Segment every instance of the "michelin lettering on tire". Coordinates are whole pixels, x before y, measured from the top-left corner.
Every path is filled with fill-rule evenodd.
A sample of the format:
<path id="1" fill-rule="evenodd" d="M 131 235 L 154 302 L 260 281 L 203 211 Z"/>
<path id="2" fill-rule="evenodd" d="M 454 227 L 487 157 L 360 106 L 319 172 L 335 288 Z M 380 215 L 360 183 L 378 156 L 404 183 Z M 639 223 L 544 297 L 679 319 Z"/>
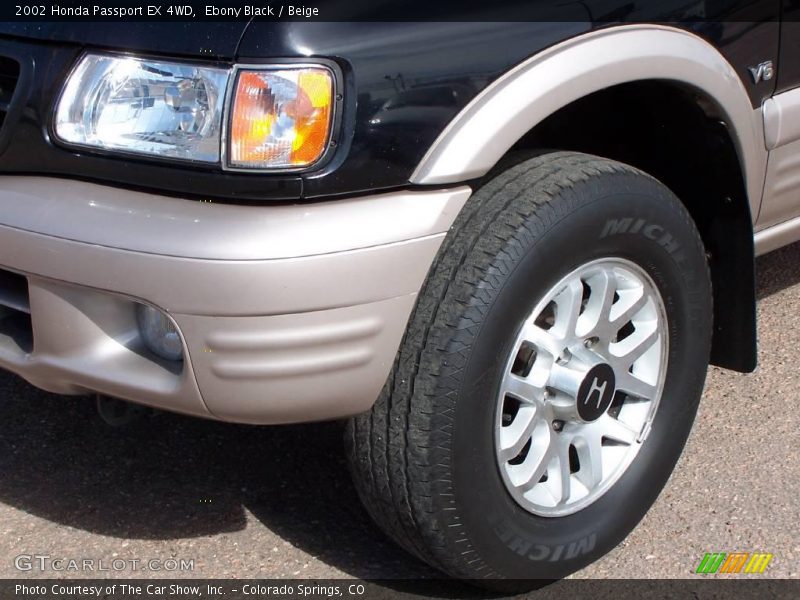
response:
<path id="1" fill-rule="evenodd" d="M 594 551 L 597 541 L 597 534 L 593 533 L 573 541 L 552 546 L 539 543 L 532 539 L 524 537 L 514 532 L 509 523 L 500 520 L 494 527 L 494 532 L 507 547 L 518 555 L 535 562 L 555 562 L 563 559 L 571 560 L 590 553 Z"/>
<path id="2" fill-rule="evenodd" d="M 645 220 L 640 218 L 626 217 L 621 219 L 608 219 L 604 226 L 599 239 L 603 239 L 613 235 L 630 234 L 640 234 L 650 240 L 655 241 L 671 254 L 679 250 L 680 245 L 674 237 L 662 226 L 656 223 L 649 223 Z"/>

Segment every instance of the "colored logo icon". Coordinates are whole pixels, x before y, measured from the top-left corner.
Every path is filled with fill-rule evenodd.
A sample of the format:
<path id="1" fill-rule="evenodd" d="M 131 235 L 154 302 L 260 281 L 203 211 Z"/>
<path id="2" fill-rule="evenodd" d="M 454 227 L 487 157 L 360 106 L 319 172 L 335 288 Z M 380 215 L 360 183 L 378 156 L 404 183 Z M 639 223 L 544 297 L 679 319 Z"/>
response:
<path id="1" fill-rule="evenodd" d="M 744 573 L 764 573 L 767 567 L 773 558 L 773 554 L 769 553 L 755 553 L 739 552 L 737 553 L 706 553 L 697 568 L 695 573 L 704 574 L 712 574 L 731 573 L 735 574 Z"/>

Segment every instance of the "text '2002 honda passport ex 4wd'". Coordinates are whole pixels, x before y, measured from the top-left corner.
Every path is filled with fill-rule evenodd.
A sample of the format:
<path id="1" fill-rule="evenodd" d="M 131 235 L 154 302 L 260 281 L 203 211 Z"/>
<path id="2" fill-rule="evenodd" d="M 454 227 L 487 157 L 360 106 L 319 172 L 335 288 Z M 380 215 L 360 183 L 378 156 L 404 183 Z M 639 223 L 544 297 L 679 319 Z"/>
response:
<path id="1" fill-rule="evenodd" d="M 755 368 L 754 256 L 800 238 L 800 54 L 796 3 L 777 0 L 644 3 L 600 0 L 554 3 L 549 22 L 345 22 L 243 21 L 175 23 L 5 22 L 0 35 L 0 365 L 42 388 L 62 394 L 98 394 L 191 415 L 239 423 L 270 424 L 349 418 L 345 440 L 357 488 L 372 517 L 404 548 L 452 576 L 501 587 L 526 587 L 520 580 L 564 577 L 608 552 L 636 526 L 665 484 L 689 434 L 709 362 L 742 372 Z"/>

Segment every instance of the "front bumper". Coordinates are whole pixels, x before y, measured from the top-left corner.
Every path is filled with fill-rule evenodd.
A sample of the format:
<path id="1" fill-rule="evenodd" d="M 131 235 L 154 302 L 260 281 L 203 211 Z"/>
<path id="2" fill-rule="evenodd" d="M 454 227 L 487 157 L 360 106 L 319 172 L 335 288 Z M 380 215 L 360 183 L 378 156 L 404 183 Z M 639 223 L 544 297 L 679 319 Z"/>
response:
<path id="1" fill-rule="evenodd" d="M 384 194 L 373 197 L 275 207 L 236 206 L 169 198 L 70 180 L 29 177 L 0 177 L 0 304 L 6 314 L 25 317 L 0 320 L 0 367 L 13 371 L 39 387 L 62 394 L 100 393 L 169 410 L 235 422 L 282 423 L 343 417 L 367 410 L 376 398 L 390 370 L 417 295 L 442 240 L 469 195 L 469 188 Z M 169 313 L 182 335 L 185 359 L 178 369 L 143 352 L 136 325 L 134 300 L 149 303 Z"/>

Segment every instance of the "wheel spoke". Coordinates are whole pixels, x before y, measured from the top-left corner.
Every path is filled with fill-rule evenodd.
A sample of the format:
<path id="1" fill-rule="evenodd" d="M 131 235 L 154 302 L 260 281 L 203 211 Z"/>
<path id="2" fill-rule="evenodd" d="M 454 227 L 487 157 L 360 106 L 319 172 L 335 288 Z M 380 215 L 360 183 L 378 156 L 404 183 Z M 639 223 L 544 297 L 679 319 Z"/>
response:
<path id="1" fill-rule="evenodd" d="M 647 399 L 653 399 L 656 394 L 656 387 L 641 380 L 630 373 L 625 373 L 622 377 L 618 377 L 616 384 L 617 389 L 638 398 Z"/>
<path id="2" fill-rule="evenodd" d="M 546 330 L 534 324 L 527 324 L 521 333 L 522 339 L 531 343 L 537 348 L 537 351 L 544 352 L 555 358 L 559 357 L 563 350 L 563 345 L 555 336 L 550 333 L 550 330 Z"/>
<path id="3" fill-rule="evenodd" d="M 583 313 L 579 318 L 579 328 L 583 335 L 593 335 L 602 324 L 608 322 L 617 284 L 613 271 L 604 269 L 590 278 L 587 282 L 591 291 L 587 304 Z"/>
<path id="4" fill-rule="evenodd" d="M 589 297 L 582 315 L 578 319 L 578 328 L 583 336 L 594 334 L 600 325 L 607 322 L 611 306 L 614 302 L 614 293 L 617 288 L 617 282 L 612 270 L 604 269 L 587 280 L 590 291 Z"/>
<path id="5" fill-rule="evenodd" d="M 519 410 L 516 416 L 510 425 L 502 427 L 500 431 L 500 459 L 505 462 L 513 459 L 518 456 L 524 447 L 531 438 L 539 420 L 539 410 L 534 406 L 523 406 Z"/>
<path id="6" fill-rule="evenodd" d="M 630 290 L 618 291 L 620 298 L 614 305 L 609 316 L 610 324 L 615 333 L 620 328 L 626 324 L 642 310 L 647 303 L 648 299 L 643 287 L 639 287 Z"/>
<path id="7" fill-rule="evenodd" d="M 557 454 L 556 459 L 558 463 L 558 478 L 559 486 L 558 490 L 559 494 L 556 498 L 559 505 L 567 504 L 571 494 L 571 475 L 569 453 L 570 444 L 566 442 L 563 438 L 557 446 Z"/>
<path id="8" fill-rule="evenodd" d="M 649 350 L 659 340 L 659 331 L 656 323 L 652 323 L 648 330 L 641 329 L 637 325 L 637 331 L 622 341 L 611 345 L 610 350 L 614 357 L 617 357 L 622 366 L 626 370 Z"/>
<path id="9" fill-rule="evenodd" d="M 636 443 L 639 435 L 639 433 L 624 423 L 608 414 L 606 414 L 594 423 L 596 433 L 603 437 L 629 445 Z"/>
<path id="10" fill-rule="evenodd" d="M 576 441 L 575 446 L 578 456 L 580 467 L 576 474 L 577 479 L 590 491 L 600 484 L 603 478 L 602 445 L 602 441 L 601 436 L 593 432 Z"/>
<path id="11" fill-rule="evenodd" d="M 545 424 L 543 428 L 536 428 L 532 436 L 532 444 L 525 459 L 521 464 L 513 465 L 506 463 L 504 467 L 512 484 L 516 489 L 518 493 L 523 494 L 529 491 L 538 484 L 547 469 L 552 457 L 553 449 L 553 439 L 549 427 Z"/>
<path id="12" fill-rule="evenodd" d="M 574 278 L 567 285 L 554 299 L 557 308 L 556 313 L 556 322 L 553 328 L 560 339 L 569 340 L 575 336 L 583 298 L 583 285 L 580 279 Z"/>
<path id="13" fill-rule="evenodd" d="M 602 303 L 600 312 L 601 316 L 606 318 L 610 317 L 611 309 L 614 302 L 614 297 L 617 291 L 618 283 L 616 276 L 613 270 L 604 270 L 603 274 L 605 278 L 604 284 L 597 291 L 597 293 L 601 298 Z"/>
<path id="14" fill-rule="evenodd" d="M 523 378 L 512 373 L 508 373 L 502 383 L 500 392 L 503 396 L 510 395 L 517 399 L 526 403 L 533 404 L 539 402 L 545 389 L 534 383 L 531 377 Z"/>

